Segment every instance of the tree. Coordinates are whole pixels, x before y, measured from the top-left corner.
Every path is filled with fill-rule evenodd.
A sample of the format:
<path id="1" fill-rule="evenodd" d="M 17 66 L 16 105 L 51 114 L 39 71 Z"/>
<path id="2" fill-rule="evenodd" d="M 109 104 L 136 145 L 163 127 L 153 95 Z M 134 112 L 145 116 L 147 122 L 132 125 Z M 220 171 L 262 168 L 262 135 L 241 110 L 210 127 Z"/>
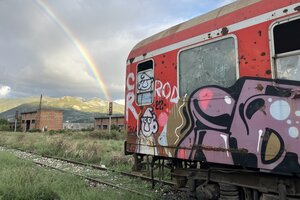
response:
<path id="1" fill-rule="evenodd" d="M 8 120 L 4 119 L 0 119 L 0 130 L 8 130 L 9 128 L 9 124 Z"/>

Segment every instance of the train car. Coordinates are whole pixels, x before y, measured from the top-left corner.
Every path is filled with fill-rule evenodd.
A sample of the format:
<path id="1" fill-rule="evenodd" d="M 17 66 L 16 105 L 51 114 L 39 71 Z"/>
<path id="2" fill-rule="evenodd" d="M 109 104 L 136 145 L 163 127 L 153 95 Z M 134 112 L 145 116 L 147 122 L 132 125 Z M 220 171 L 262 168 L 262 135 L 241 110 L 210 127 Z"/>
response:
<path id="1" fill-rule="evenodd" d="M 177 165 L 172 174 L 182 181 L 200 199 L 300 199 L 300 164 L 299 160 L 300 150 L 300 0 L 240 0 L 185 22 L 154 35 L 138 43 L 129 54 L 126 67 L 125 118 L 127 137 L 125 144 L 126 153 L 134 154 L 136 157 L 151 156 L 154 161 L 158 159 L 168 159 Z"/>

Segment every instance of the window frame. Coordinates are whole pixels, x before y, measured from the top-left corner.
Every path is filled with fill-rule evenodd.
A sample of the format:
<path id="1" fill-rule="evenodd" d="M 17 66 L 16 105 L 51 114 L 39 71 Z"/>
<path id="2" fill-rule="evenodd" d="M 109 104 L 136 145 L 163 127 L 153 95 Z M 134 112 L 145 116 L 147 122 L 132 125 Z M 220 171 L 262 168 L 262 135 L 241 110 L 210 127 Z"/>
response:
<path id="1" fill-rule="evenodd" d="M 155 63 L 153 58 L 149 58 L 151 59 L 148 59 L 141 61 L 137 63 L 135 68 L 136 72 L 135 89 L 135 102 L 137 106 L 148 106 L 153 104 L 155 97 L 155 77 L 154 79 L 155 75 Z M 153 76 L 153 90 L 151 103 L 145 104 L 138 104 L 138 95 L 137 90 L 138 92 L 137 86 L 138 72 L 139 74 L 138 70 L 138 66 L 143 63 L 148 62 L 148 61 L 152 61 L 153 65 L 152 64 Z M 144 71 L 150 70 L 148 69 Z"/>
<path id="2" fill-rule="evenodd" d="M 279 19 L 270 24 L 269 29 L 269 40 L 270 54 L 270 58 L 272 74 L 272 78 L 275 79 L 279 79 L 278 76 L 277 72 L 276 59 L 278 58 L 282 58 L 295 55 L 300 55 L 300 50 L 296 50 L 288 52 L 277 54 L 275 52 L 274 30 L 275 27 L 282 24 L 292 21 L 300 19 L 300 15 L 299 14 L 295 16 L 290 16 Z"/>
<path id="3" fill-rule="evenodd" d="M 180 54 L 184 51 L 198 47 L 207 45 L 211 43 L 213 43 L 230 38 L 233 38 L 234 42 L 235 57 L 236 63 L 235 61 L 236 67 L 236 79 L 237 81 L 240 77 L 239 63 L 238 54 L 239 56 L 238 47 L 238 39 L 236 35 L 232 34 L 228 34 L 228 35 L 221 37 L 216 38 L 208 40 L 185 47 L 181 49 L 177 52 L 177 66 L 178 64 L 177 73 L 177 80 L 178 86 L 177 86 L 179 94 L 179 95 L 181 94 L 180 87 L 180 81 L 179 77 L 180 67 Z M 180 96 L 180 98 L 182 97 L 184 96 Z"/>

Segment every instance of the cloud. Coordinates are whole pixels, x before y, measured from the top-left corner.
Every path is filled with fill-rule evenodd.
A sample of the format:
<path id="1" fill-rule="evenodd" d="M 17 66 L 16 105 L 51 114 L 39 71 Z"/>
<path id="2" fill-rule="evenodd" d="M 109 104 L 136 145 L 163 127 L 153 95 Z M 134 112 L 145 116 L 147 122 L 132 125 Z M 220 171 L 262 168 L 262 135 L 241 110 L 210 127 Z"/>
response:
<path id="1" fill-rule="evenodd" d="M 9 86 L 0 86 L 0 98 L 1 98 L 5 97 L 10 93 L 11 89 Z"/>
<path id="2" fill-rule="evenodd" d="M 14 89 L 9 95 L 14 97 L 38 95 L 42 94 L 56 97 L 68 95 L 73 96 L 81 96 L 87 98 L 98 97 L 104 99 L 104 94 L 92 71 L 85 61 L 78 48 L 70 36 L 33 1 L 12 0 L 0 1 L 0 80 Z M 90 55 L 103 78 L 103 80 L 113 99 L 124 99 L 126 60 L 131 48 L 140 41 L 151 35 L 213 9 L 217 5 L 229 2 L 228 0 L 201 1 L 197 0 L 176 0 L 170 5 L 170 1 L 152 0 L 132 0 L 128 1 L 120 0 L 100 1 L 96 0 L 44 1 L 57 17 L 60 23 L 67 27 L 75 38 L 89 51 Z"/>
<path id="3" fill-rule="evenodd" d="M 223 0 L 219 1 L 216 5 L 216 8 L 223 6 L 224 6 L 231 3 L 237 1 L 235 0 Z"/>
<path id="4" fill-rule="evenodd" d="M 116 100 L 113 102 L 120 104 L 121 105 L 125 105 L 125 99 L 118 99 L 120 100 Z"/>

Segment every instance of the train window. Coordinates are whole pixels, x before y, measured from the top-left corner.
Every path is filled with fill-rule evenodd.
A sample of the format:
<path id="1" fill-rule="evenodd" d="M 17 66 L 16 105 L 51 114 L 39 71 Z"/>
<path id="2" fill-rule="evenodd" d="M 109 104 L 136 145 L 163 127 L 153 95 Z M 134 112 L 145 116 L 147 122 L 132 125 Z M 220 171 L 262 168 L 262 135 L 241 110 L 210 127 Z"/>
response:
<path id="1" fill-rule="evenodd" d="M 280 23 L 273 28 L 273 36 L 275 59 L 275 64 L 276 78 L 295 80 L 300 80 L 300 42 L 299 38 L 300 34 L 300 18 L 295 20 L 291 20 Z"/>
<path id="2" fill-rule="evenodd" d="M 184 96 L 185 94 L 190 95 L 193 91 L 202 86 L 209 85 L 217 85 L 221 86 L 228 87 L 234 84 L 236 80 L 237 74 L 236 67 L 237 69 L 236 57 L 235 42 L 234 38 L 231 37 L 224 39 L 200 46 L 199 46 L 182 51 L 179 55 L 179 81 L 180 85 L 179 87 L 181 96 Z"/>
<path id="3" fill-rule="evenodd" d="M 151 60 L 138 64 L 137 69 L 136 92 L 137 98 L 137 104 L 140 105 L 148 105 L 152 103 L 153 102 L 154 88 L 154 76 L 153 65 L 154 65 L 152 60 Z"/>

